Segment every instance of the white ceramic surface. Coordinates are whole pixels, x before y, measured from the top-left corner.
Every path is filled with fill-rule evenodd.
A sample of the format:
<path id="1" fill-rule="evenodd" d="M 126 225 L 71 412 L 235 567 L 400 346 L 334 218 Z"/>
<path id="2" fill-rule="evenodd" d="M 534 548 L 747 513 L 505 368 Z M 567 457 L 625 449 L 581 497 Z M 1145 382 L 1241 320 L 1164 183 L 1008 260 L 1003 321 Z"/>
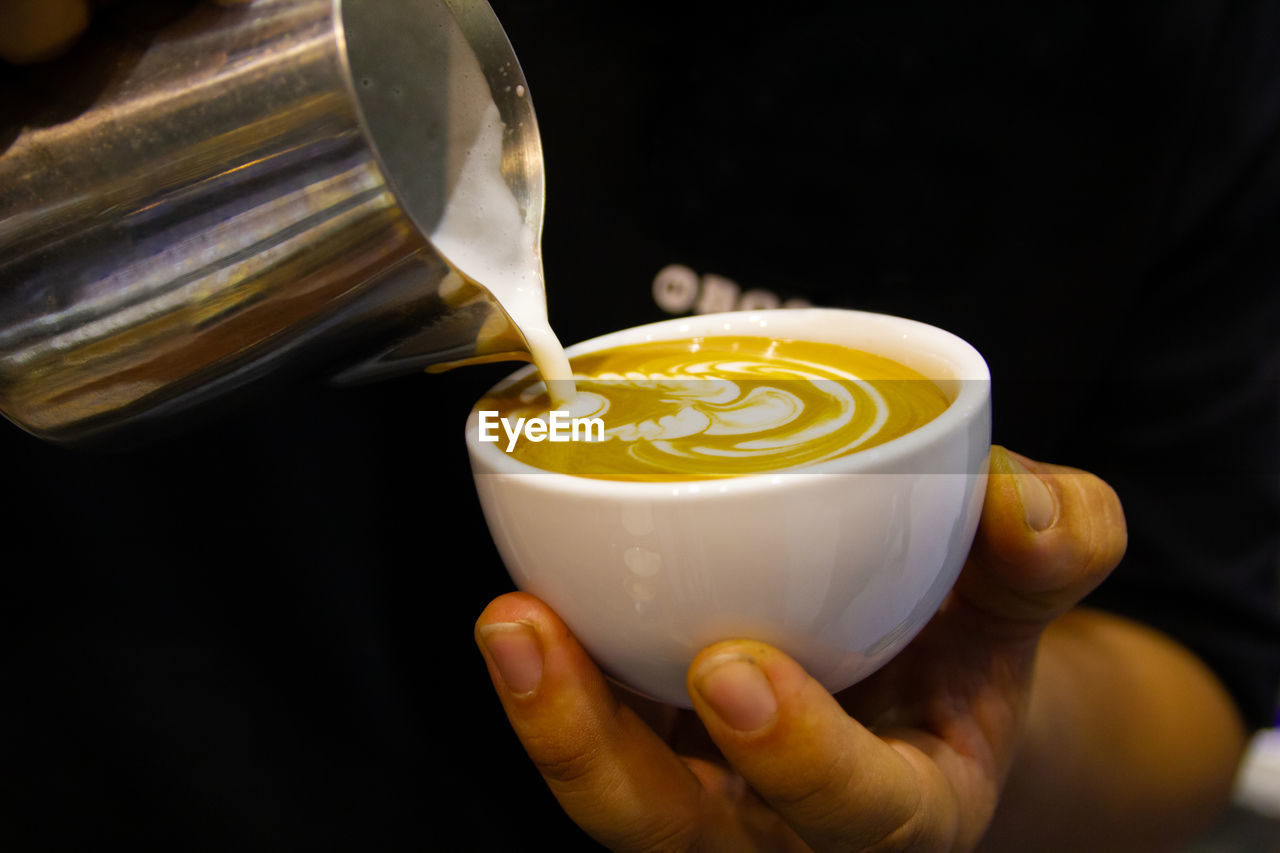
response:
<path id="1" fill-rule="evenodd" d="M 480 501 L 499 551 L 515 583 L 556 610 L 604 671 L 628 688 L 687 708 L 686 669 L 698 650 L 719 640 L 746 636 L 773 644 L 794 657 L 833 693 L 863 679 L 898 652 L 925 625 L 952 586 L 970 547 L 982 505 L 990 443 L 989 372 L 977 350 L 948 332 L 907 319 L 835 309 L 745 311 L 683 318 L 628 329 L 569 347 L 570 355 L 631 343 L 709 335 L 755 335 L 843 344 L 890 357 L 935 380 L 952 402 L 946 412 L 921 428 L 876 447 L 815 465 L 744 477 L 675 483 L 600 480 L 541 471 L 509 458 L 496 444 L 478 442 L 478 414 L 473 411 L 467 425 L 467 442 Z M 503 383 L 529 374 L 526 366 Z"/>

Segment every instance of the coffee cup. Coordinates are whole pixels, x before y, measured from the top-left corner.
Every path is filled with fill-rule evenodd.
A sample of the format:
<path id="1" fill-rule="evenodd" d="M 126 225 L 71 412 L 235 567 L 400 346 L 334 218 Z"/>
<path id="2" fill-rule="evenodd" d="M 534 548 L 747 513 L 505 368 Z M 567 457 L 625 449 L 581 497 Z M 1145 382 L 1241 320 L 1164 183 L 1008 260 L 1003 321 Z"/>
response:
<path id="1" fill-rule="evenodd" d="M 722 639 L 749 638 L 769 643 L 792 656 L 832 693 L 850 686 L 881 667 L 915 636 L 947 597 L 971 546 L 983 502 L 990 442 L 989 371 L 975 348 L 946 331 L 908 319 L 839 309 L 787 309 L 694 316 L 627 329 L 568 347 L 570 357 L 621 347 L 717 336 L 759 337 L 840 345 L 886 357 L 932 380 L 948 401 L 945 410 L 925 424 L 876 446 L 806 465 L 714 479 L 613 479 L 572 475 L 533 467 L 508 454 L 500 442 L 482 441 L 480 407 L 472 411 L 465 434 L 480 502 L 495 544 L 515 584 L 555 609 L 604 672 L 623 686 L 665 703 L 690 707 L 684 676 L 699 650 Z M 519 384 L 533 369 L 526 366 L 498 384 L 493 394 Z"/>

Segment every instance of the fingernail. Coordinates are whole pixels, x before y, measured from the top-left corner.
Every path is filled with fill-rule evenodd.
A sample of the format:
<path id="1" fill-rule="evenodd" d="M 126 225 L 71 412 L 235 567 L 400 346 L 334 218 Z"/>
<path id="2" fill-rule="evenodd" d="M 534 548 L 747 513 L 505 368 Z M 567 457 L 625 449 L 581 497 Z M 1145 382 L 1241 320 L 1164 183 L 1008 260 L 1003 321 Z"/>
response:
<path id="1" fill-rule="evenodd" d="M 1006 451 L 1005 454 L 1009 464 L 1010 472 L 1015 475 L 1015 484 L 1028 526 L 1037 532 L 1045 530 L 1052 526 L 1056 519 L 1057 511 L 1056 500 L 1052 492 L 1043 480 L 1024 466 L 1018 459 Z"/>
<path id="2" fill-rule="evenodd" d="M 536 633 L 530 625 L 517 622 L 505 622 L 487 625 L 479 628 L 478 635 L 508 691 L 517 695 L 527 695 L 536 690 L 540 683 L 543 671 L 542 649 Z"/>
<path id="3" fill-rule="evenodd" d="M 773 720 L 777 711 L 777 701 L 768 678 L 750 657 L 742 656 L 729 656 L 718 663 L 712 662 L 709 669 L 696 682 L 696 689 L 725 724 L 738 731 L 749 732 L 761 729 Z"/>

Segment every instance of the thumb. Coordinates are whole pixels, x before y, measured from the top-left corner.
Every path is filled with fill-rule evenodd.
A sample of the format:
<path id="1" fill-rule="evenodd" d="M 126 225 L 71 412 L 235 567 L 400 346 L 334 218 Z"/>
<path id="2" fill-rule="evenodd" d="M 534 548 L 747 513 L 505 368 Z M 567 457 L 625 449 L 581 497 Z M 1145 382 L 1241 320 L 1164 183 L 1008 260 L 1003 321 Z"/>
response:
<path id="1" fill-rule="evenodd" d="M 1117 566 L 1127 545 L 1126 525 L 1119 499 L 1109 485 L 1095 475 L 1077 469 L 1034 461 L 995 445 L 991 453 L 990 472 L 983 510 L 974 545 L 955 588 L 962 598 L 986 616 L 1004 624 L 1023 625 L 1034 632 L 1075 605 Z"/>
<path id="2" fill-rule="evenodd" d="M 704 650 L 692 663 L 687 682 L 694 709 L 723 755 L 755 791 L 810 845 L 818 850 L 907 849 L 946 849 L 963 833 L 953 782 L 965 772 L 962 760 L 939 741 L 921 733 L 904 733 L 901 738 L 877 736 L 847 715 L 834 698 L 796 662 L 773 647 L 753 641 L 738 640 L 719 643 Z"/>

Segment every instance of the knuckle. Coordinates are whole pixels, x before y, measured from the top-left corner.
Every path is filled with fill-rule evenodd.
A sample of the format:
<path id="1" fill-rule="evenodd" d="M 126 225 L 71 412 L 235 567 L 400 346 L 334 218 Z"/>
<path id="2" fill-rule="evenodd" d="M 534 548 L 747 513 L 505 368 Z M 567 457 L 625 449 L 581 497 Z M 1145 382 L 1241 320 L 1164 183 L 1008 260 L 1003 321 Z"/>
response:
<path id="1" fill-rule="evenodd" d="M 598 764 L 597 751 L 589 745 L 560 743 L 554 741 L 531 738 L 526 741 L 526 750 L 541 775 L 549 782 L 568 787 L 573 787 L 592 777 Z"/>
<path id="2" fill-rule="evenodd" d="M 863 848 L 866 853 L 889 853 L 889 851 L 923 851 L 942 850 L 946 847 L 929 837 L 923 817 L 920 811 L 910 813 L 906 820 L 881 838 L 867 845 Z"/>
<path id="3" fill-rule="evenodd" d="M 1077 567 L 1087 579 L 1100 580 L 1116 567 L 1126 550 L 1127 536 L 1121 503 L 1117 494 L 1109 484 L 1095 475 L 1082 473 L 1075 482 L 1084 516 L 1080 524 L 1082 535 L 1077 537 L 1074 556 Z"/>
<path id="4" fill-rule="evenodd" d="M 848 834 L 854 837 L 865 834 L 867 827 L 858 827 L 856 831 L 849 823 L 852 816 L 851 806 L 860 800 L 857 781 L 847 768 L 842 773 L 838 762 L 830 759 L 826 766 L 809 766 L 803 771 L 766 781 L 754 780 L 753 785 L 773 807 L 797 825 L 808 827 L 823 834 L 840 836 Z"/>
<path id="5" fill-rule="evenodd" d="M 702 836 L 700 825 L 691 820 L 673 819 L 665 819 L 649 827 L 640 828 L 633 834 L 635 849 L 640 850 L 667 853 L 691 853 L 707 849 Z"/>
<path id="6" fill-rule="evenodd" d="M 806 767 L 804 772 L 790 773 L 768 781 L 768 798 L 774 805 L 792 812 L 803 811 L 806 819 L 824 821 L 832 817 L 844 802 L 844 793 L 850 781 L 835 772 L 834 761 L 827 766 L 820 768 Z"/>
<path id="7" fill-rule="evenodd" d="M 770 797 L 771 801 L 806 829 L 806 837 L 820 842 L 818 846 L 879 853 L 894 851 L 921 851 L 946 850 L 947 844 L 938 837 L 919 803 L 905 809 L 896 809 L 893 815 L 885 814 L 874 820 L 854 807 L 845 785 L 836 780 L 828 779 L 805 789 L 797 788 L 792 793 L 794 798 L 784 804 L 784 798 Z"/>
<path id="8" fill-rule="evenodd" d="M 1102 499 L 1100 546 L 1095 553 L 1099 560 L 1109 571 L 1119 563 L 1127 548 L 1127 527 L 1124 516 L 1122 504 L 1118 495 L 1110 485 L 1101 480 L 1097 480 L 1104 493 Z"/>

